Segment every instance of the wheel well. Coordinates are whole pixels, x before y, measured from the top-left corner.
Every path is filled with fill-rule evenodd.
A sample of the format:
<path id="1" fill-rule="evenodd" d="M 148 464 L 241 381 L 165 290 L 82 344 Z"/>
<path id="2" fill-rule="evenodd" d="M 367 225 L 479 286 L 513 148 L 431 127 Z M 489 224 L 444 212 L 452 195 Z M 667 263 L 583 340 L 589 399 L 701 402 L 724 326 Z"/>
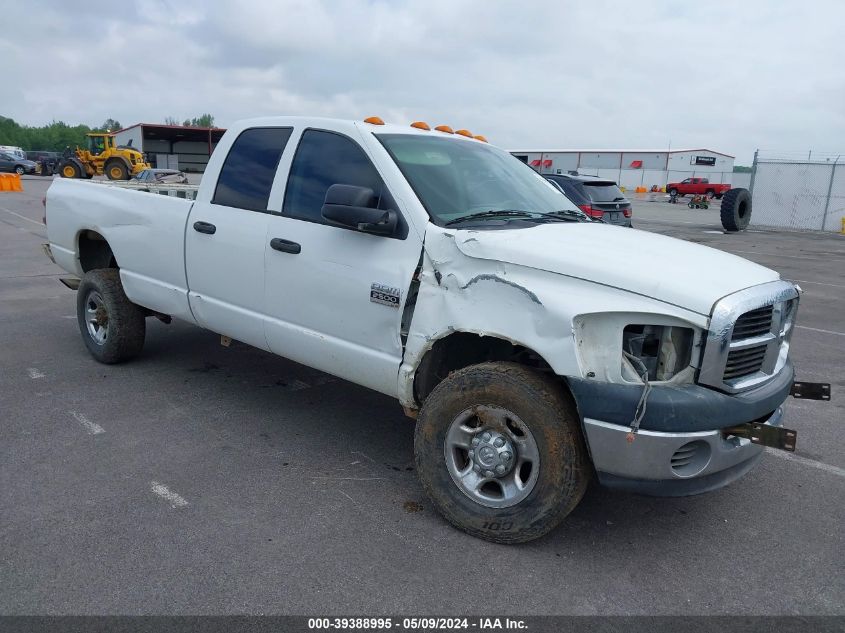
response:
<path id="1" fill-rule="evenodd" d="M 105 268 L 119 268 L 111 248 L 105 238 L 95 231 L 89 230 L 81 232 L 78 238 L 78 248 L 80 264 L 84 273 L 91 270 Z"/>
<path id="2" fill-rule="evenodd" d="M 551 367 L 540 355 L 528 348 L 500 338 L 463 332 L 456 332 L 435 342 L 420 362 L 414 376 L 414 397 L 420 405 L 441 381 L 451 373 L 465 367 L 483 362 L 496 361 L 505 361 L 514 362 L 543 371 L 552 372 Z"/>

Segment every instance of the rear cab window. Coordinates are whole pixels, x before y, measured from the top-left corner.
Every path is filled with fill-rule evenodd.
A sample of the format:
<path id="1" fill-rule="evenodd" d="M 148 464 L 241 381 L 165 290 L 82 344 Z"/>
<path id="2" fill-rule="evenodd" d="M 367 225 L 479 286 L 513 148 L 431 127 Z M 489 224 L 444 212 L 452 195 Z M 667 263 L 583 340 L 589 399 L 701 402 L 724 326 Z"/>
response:
<path id="1" fill-rule="evenodd" d="M 266 212 L 270 193 L 280 158 L 292 131 L 291 127 L 262 127 L 244 130 L 233 143 L 221 169 L 211 203 L 219 205 L 255 211 Z"/>

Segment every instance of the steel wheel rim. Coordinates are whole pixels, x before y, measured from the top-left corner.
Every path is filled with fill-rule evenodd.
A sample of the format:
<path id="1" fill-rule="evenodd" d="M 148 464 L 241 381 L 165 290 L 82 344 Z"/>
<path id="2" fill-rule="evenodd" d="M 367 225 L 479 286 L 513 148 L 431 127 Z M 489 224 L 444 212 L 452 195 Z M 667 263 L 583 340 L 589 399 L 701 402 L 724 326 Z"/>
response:
<path id="1" fill-rule="evenodd" d="M 98 345 L 103 345 L 106 341 L 108 334 L 108 313 L 103 299 L 99 292 L 92 290 L 87 295 L 85 301 L 85 319 L 88 333 L 92 340 Z"/>
<path id="2" fill-rule="evenodd" d="M 533 435 L 527 425 L 512 412 L 504 408 L 491 405 L 482 405 L 463 411 L 454 418 L 447 431 L 444 446 L 446 465 L 452 480 L 461 492 L 480 505 L 493 508 L 502 508 L 514 506 L 529 496 L 536 484 L 539 475 L 540 461 L 539 449 Z M 497 472 L 496 467 L 504 467 L 504 473 Z M 512 453 L 508 460 L 506 453 Z"/>

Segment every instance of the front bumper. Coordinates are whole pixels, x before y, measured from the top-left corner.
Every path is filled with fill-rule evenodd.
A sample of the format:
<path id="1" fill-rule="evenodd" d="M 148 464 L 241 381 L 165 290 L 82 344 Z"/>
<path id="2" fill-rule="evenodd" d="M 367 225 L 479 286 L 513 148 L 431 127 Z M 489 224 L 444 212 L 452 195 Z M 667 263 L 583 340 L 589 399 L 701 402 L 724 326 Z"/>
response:
<path id="1" fill-rule="evenodd" d="M 745 474 L 761 457 L 762 447 L 748 439 L 725 435 L 721 429 L 757 422 L 773 426 L 782 426 L 782 404 L 789 395 L 795 377 L 792 365 L 788 361 L 782 370 L 767 383 L 738 394 L 727 394 L 699 385 L 655 385 L 648 399 L 645 415 L 632 442 L 627 441 L 643 386 L 621 385 L 570 378 L 568 382 L 577 403 L 589 449 L 600 484 L 646 494 L 665 496 L 685 496 L 710 491 L 728 484 Z"/>
<path id="2" fill-rule="evenodd" d="M 640 430 L 632 442 L 628 442 L 629 427 L 586 418 L 584 424 L 587 440 L 600 483 L 609 487 L 658 496 L 686 496 L 710 491 L 726 485 L 742 476 L 755 465 L 761 455 L 763 447 L 752 443 L 749 439 L 727 436 L 718 430 L 690 432 L 667 432 Z M 779 406 L 764 422 L 769 425 L 781 427 L 783 412 Z"/>

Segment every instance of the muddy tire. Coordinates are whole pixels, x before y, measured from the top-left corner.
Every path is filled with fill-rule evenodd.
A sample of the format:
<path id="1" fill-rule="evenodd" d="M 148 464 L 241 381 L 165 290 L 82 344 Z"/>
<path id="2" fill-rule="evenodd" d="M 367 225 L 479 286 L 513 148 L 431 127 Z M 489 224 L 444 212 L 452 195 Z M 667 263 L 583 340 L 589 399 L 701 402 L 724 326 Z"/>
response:
<path id="1" fill-rule="evenodd" d="M 733 232 L 744 230 L 749 225 L 752 209 L 752 200 L 749 190 L 742 188 L 735 188 L 727 191 L 724 195 L 721 204 L 721 221 L 723 226 L 726 231 Z"/>
<path id="2" fill-rule="evenodd" d="M 95 269 L 84 274 L 77 292 L 77 321 L 84 343 L 93 357 L 100 362 L 107 364 L 118 363 L 137 355 L 142 350 L 145 337 L 145 315 L 141 308 L 129 301 L 123 290 L 118 269 Z"/>
<path id="3" fill-rule="evenodd" d="M 427 398 L 420 413 L 415 432 L 415 453 L 418 472 L 424 489 L 439 512 L 452 524 L 474 536 L 497 543 L 519 543 L 536 539 L 556 527 L 575 507 L 583 496 L 592 473 L 574 404 L 568 394 L 552 379 L 532 369 L 512 363 L 482 363 L 454 372 L 441 382 Z"/>

